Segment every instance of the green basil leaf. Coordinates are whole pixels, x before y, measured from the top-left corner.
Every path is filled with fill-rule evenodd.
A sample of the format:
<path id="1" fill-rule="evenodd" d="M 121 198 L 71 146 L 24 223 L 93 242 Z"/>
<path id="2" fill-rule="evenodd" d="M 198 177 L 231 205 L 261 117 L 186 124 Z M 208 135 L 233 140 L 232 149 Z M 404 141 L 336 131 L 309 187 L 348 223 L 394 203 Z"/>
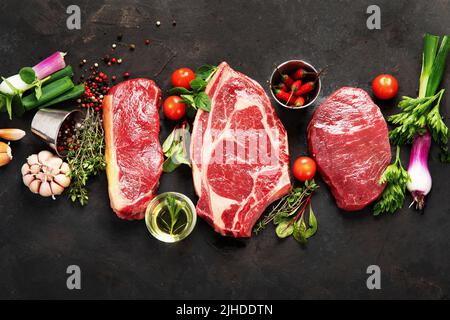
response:
<path id="1" fill-rule="evenodd" d="M 21 69 L 19 73 L 21 80 L 28 84 L 32 84 L 36 79 L 36 74 L 34 70 L 30 67 L 25 67 Z"/>
<path id="2" fill-rule="evenodd" d="M 175 136 L 176 130 L 173 130 L 169 136 L 167 137 L 162 146 L 162 150 L 165 156 L 167 157 L 170 155 L 170 151 L 173 145 Z"/>
<path id="3" fill-rule="evenodd" d="M 193 106 L 195 108 L 194 96 L 189 94 L 190 95 L 183 95 L 179 96 L 184 100 L 182 102 L 189 105 Z"/>
<path id="4" fill-rule="evenodd" d="M 192 94 L 192 91 L 189 90 L 181 87 L 176 87 L 171 89 L 170 88 L 169 92 L 168 92 L 170 96 L 177 95 L 185 95 Z"/>
<path id="5" fill-rule="evenodd" d="M 294 225 L 290 223 L 290 220 L 285 220 L 279 224 L 276 228 L 276 233 L 279 238 L 286 238 L 292 235 L 294 231 Z"/>
<path id="6" fill-rule="evenodd" d="M 205 80 L 198 78 L 196 78 L 190 82 L 190 85 L 193 91 L 198 93 L 199 92 L 203 91 L 206 87 L 207 86 L 207 82 Z"/>
<path id="7" fill-rule="evenodd" d="M 171 158 L 167 158 L 164 162 L 163 167 L 163 172 L 166 173 L 170 173 L 176 170 L 180 165 L 181 164 L 175 164 L 172 160 Z"/>
<path id="8" fill-rule="evenodd" d="M 316 234 L 318 227 L 318 225 L 317 220 L 312 209 L 312 207 L 310 204 L 309 221 L 309 229 L 307 229 L 305 234 L 305 238 L 308 239 Z"/>
<path id="9" fill-rule="evenodd" d="M 210 112 L 211 110 L 211 102 L 209 96 L 204 92 L 200 92 L 199 94 L 194 97 L 194 101 L 195 105 L 198 109 L 201 109 L 207 112 Z"/>
<path id="10" fill-rule="evenodd" d="M 212 74 L 217 70 L 217 67 L 212 65 L 203 65 L 197 69 L 195 73 L 197 78 L 207 81 L 211 78 Z"/>

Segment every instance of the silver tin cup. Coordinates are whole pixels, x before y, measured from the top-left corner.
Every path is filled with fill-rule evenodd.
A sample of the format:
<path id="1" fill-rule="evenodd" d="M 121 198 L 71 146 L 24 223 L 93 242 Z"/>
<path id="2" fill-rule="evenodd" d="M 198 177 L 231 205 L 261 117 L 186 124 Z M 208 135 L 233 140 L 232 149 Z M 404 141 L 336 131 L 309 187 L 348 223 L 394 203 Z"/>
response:
<path id="1" fill-rule="evenodd" d="M 60 157 L 64 157 L 67 154 L 60 153 L 58 150 L 58 146 L 60 145 L 61 141 L 58 140 L 59 134 L 63 124 L 69 117 L 73 116 L 76 122 L 81 122 L 85 114 L 81 110 L 75 109 L 55 109 L 45 108 L 38 111 L 35 115 L 32 121 L 31 127 L 31 131 L 37 136 L 47 143 Z"/>
<path id="2" fill-rule="evenodd" d="M 279 65 L 273 72 L 270 79 L 271 93 L 276 102 L 286 108 L 291 109 L 303 109 L 307 108 L 315 103 L 321 92 L 322 84 L 320 77 L 317 81 L 317 85 L 315 89 L 312 93 L 310 99 L 304 106 L 300 107 L 296 107 L 290 106 L 279 100 L 276 96 L 272 88 L 275 84 L 282 82 L 280 73 L 285 74 L 290 74 L 294 72 L 300 68 L 304 68 L 306 71 L 313 72 L 317 74 L 319 73 L 316 68 L 309 63 L 305 61 L 301 60 L 289 60 Z"/>

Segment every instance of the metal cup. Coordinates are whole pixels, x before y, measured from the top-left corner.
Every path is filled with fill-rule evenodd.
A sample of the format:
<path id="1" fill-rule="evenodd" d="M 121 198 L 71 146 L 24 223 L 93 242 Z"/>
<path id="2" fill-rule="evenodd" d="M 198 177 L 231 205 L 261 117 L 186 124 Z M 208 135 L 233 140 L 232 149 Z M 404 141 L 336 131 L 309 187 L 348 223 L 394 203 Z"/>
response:
<path id="1" fill-rule="evenodd" d="M 55 109 L 45 108 L 38 111 L 35 115 L 32 121 L 31 127 L 31 131 L 37 136 L 48 144 L 60 157 L 64 157 L 66 154 L 62 154 L 58 151 L 58 147 L 62 141 L 58 141 L 60 131 L 63 124 L 70 116 L 74 116 L 75 122 L 81 122 L 84 114 L 81 110 L 75 109 Z"/>

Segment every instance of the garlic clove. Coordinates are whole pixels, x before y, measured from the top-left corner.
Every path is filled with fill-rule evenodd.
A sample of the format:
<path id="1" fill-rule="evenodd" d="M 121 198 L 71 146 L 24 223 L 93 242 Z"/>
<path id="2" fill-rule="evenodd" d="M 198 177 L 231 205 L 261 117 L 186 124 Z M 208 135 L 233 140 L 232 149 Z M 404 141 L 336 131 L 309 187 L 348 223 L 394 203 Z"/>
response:
<path id="1" fill-rule="evenodd" d="M 63 162 L 61 158 L 55 156 L 48 159 L 44 162 L 41 162 L 51 169 L 52 173 L 55 169 L 56 170 L 60 171 L 59 170 Z"/>
<path id="2" fill-rule="evenodd" d="M 29 187 L 32 181 L 36 179 L 35 178 L 32 174 L 28 174 L 23 176 L 23 183 L 28 187 Z"/>
<path id="3" fill-rule="evenodd" d="M 34 180 L 30 183 L 29 188 L 32 193 L 37 194 L 39 193 L 40 186 L 42 182 L 41 181 L 36 179 L 37 180 Z"/>
<path id="4" fill-rule="evenodd" d="M 35 154 L 32 155 L 27 158 L 27 162 L 30 166 L 35 164 L 39 164 L 38 156 Z"/>
<path id="5" fill-rule="evenodd" d="M 0 153 L 9 153 L 11 152 L 11 148 L 10 148 L 9 144 L 2 142 L 0 142 Z"/>
<path id="6" fill-rule="evenodd" d="M 63 193 L 64 189 L 65 188 L 61 186 L 57 183 L 53 182 L 50 183 L 52 184 L 50 184 L 53 195 L 61 195 Z"/>
<path id="7" fill-rule="evenodd" d="M 9 155 L 5 153 L 0 153 L 0 167 L 4 166 L 10 163 L 12 159 L 13 158 Z"/>
<path id="8" fill-rule="evenodd" d="M 61 186 L 65 188 L 66 188 L 70 185 L 71 181 L 71 179 L 67 176 L 64 174 L 60 174 L 54 177 L 54 181 L 60 185 Z"/>
<path id="9" fill-rule="evenodd" d="M 0 129 L 0 138 L 10 141 L 16 141 L 20 140 L 26 135 L 25 131 L 18 129 Z"/>
<path id="10" fill-rule="evenodd" d="M 9 145 L 3 142 L 0 142 L 0 167 L 4 166 L 10 163 L 13 157 L 12 156 L 12 151 Z"/>
<path id="11" fill-rule="evenodd" d="M 42 151 L 36 156 L 38 156 L 38 160 L 41 164 L 45 164 L 46 161 L 54 157 L 53 153 L 50 152 L 45 150 L 46 151 Z"/>
<path id="12" fill-rule="evenodd" d="M 29 163 L 25 163 L 22 167 L 21 170 L 22 176 L 24 176 L 32 172 L 31 171 L 31 170 L 29 165 L 27 164 Z"/>
<path id="13" fill-rule="evenodd" d="M 40 165 L 36 164 L 29 166 L 31 173 L 36 174 L 40 172 L 41 170 L 41 169 Z"/>
<path id="14" fill-rule="evenodd" d="M 53 195 L 52 192 L 49 182 L 43 182 L 40 187 L 39 190 L 39 194 L 43 197 L 49 197 Z"/>
<path id="15" fill-rule="evenodd" d="M 66 174 L 70 172 L 70 168 L 68 164 L 65 161 L 61 166 L 60 171 L 61 173 Z"/>

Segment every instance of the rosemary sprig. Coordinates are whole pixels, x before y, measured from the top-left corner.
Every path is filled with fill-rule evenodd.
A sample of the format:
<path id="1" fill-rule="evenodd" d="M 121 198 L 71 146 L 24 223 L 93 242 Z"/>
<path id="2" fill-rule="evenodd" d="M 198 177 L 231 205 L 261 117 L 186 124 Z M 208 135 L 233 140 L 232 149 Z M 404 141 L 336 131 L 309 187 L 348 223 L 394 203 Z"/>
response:
<path id="1" fill-rule="evenodd" d="M 69 165 L 71 169 L 70 175 L 72 182 L 69 194 L 70 199 L 74 202 L 78 202 L 83 206 L 87 204 L 89 199 L 88 194 L 87 183 L 90 177 L 94 176 L 105 170 L 106 166 L 104 156 L 105 144 L 101 116 L 98 112 L 88 109 L 86 117 L 81 124 L 81 128 L 76 133 L 75 141 L 68 152 L 67 159 Z"/>

